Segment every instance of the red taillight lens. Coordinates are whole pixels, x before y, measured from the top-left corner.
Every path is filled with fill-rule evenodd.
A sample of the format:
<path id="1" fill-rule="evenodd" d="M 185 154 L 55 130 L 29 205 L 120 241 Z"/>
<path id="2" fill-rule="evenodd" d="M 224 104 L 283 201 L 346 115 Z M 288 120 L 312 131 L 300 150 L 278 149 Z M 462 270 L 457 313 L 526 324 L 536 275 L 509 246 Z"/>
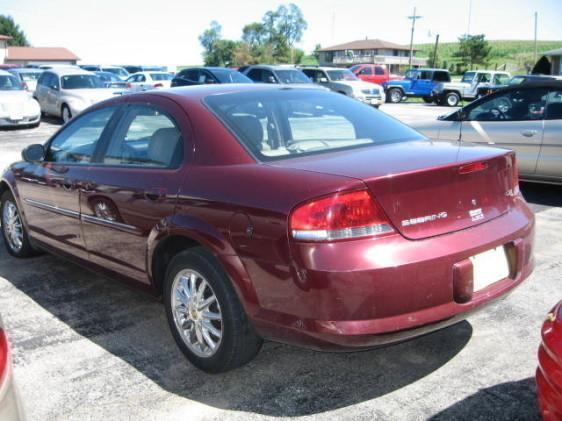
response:
<path id="1" fill-rule="evenodd" d="M 518 193 L 519 189 L 519 175 L 517 162 L 515 153 L 512 156 L 512 169 L 511 167 L 512 175 L 512 187 L 514 191 L 514 193 Z"/>
<path id="2" fill-rule="evenodd" d="M 0 385 L 6 374 L 8 365 L 8 344 L 6 336 L 3 330 L 0 328 Z"/>
<path id="3" fill-rule="evenodd" d="M 459 168 L 459 174 L 464 175 L 462 174 L 467 174 L 477 172 L 484 170 L 488 168 L 488 164 L 485 162 L 475 162 L 477 163 L 472 163 L 464 165 Z"/>
<path id="4" fill-rule="evenodd" d="M 328 241 L 379 235 L 392 232 L 393 230 L 384 212 L 366 190 L 347 193 L 342 193 L 308 202 L 296 208 L 292 213 L 290 219 L 290 227 L 293 238 L 303 241 Z"/>
<path id="5" fill-rule="evenodd" d="M 127 89 L 131 89 L 132 88 L 132 84 L 131 83 L 127 83 L 126 86 Z"/>
<path id="6" fill-rule="evenodd" d="M 154 88 L 162 88 L 163 86 L 163 84 L 161 83 L 156 83 L 155 85 L 154 83 Z"/>

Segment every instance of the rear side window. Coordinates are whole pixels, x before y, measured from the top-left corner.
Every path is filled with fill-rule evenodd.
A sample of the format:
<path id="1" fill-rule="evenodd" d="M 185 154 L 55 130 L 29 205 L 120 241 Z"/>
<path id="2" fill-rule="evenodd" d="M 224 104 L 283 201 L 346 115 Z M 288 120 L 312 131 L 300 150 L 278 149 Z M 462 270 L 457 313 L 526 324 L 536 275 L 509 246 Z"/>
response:
<path id="1" fill-rule="evenodd" d="M 375 75 L 384 75 L 385 73 L 385 71 L 383 67 L 377 66 L 375 68 Z"/>
<path id="2" fill-rule="evenodd" d="M 442 82 L 448 82 L 450 81 L 450 77 L 449 73 L 440 71 L 435 71 L 437 72 L 434 72 L 433 80 L 435 81 Z"/>
<path id="3" fill-rule="evenodd" d="M 550 120 L 562 120 L 562 90 L 557 90 L 549 93 L 548 97 L 547 114 L 546 118 Z"/>
<path id="4" fill-rule="evenodd" d="M 183 142 L 180 130 L 168 114 L 152 106 L 136 105 L 130 107 L 122 118 L 109 143 L 102 162 L 107 165 L 140 166 L 147 167 L 176 168 L 180 165 L 183 158 Z"/>
<path id="5" fill-rule="evenodd" d="M 93 111 L 79 117 L 71 122 L 51 141 L 47 152 L 46 161 L 60 163 L 86 164 L 90 163 L 97 144 L 106 126 L 114 112 L 115 106 Z"/>
<path id="6" fill-rule="evenodd" d="M 247 76 L 254 81 L 259 82 L 263 81 L 262 80 L 262 73 L 263 73 L 262 69 L 252 69 L 248 72 Z"/>
<path id="7" fill-rule="evenodd" d="M 421 140 L 425 138 L 409 127 L 369 106 L 339 94 L 313 90 L 294 90 L 242 92 L 207 96 L 203 102 L 231 129 L 243 145 L 261 162 L 338 150 L 371 146 L 413 140 Z"/>
<path id="8" fill-rule="evenodd" d="M 372 75 L 373 72 L 372 71 L 371 67 L 366 67 L 362 69 L 359 72 L 360 75 Z"/>

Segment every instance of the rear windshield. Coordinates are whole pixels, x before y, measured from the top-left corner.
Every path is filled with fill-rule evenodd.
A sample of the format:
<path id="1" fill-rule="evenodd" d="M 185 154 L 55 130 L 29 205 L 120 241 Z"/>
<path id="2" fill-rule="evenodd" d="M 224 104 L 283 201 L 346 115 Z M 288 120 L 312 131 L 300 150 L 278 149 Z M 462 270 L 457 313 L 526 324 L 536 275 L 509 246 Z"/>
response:
<path id="1" fill-rule="evenodd" d="M 23 86 L 18 78 L 12 75 L 0 75 L 0 90 L 23 90 Z"/>
<path id="2" fill-rule="evenodd" d="M 213 70 L 213 73 L 216 77 L 221 83 L 253 83 L 253 81 L 238 71 L 220 70 Z"/>
<path id="3" fill-rule="evenodd" d="M 98 76 L 94 75 L 67 75 L 61 77 L 62 89 L 83 89 L 104 88 L 105 86 L 102 80 Z"/>
<path id="4" fill-rule="evenodd" d="M 391 117 L 369 106 L 339 94 L 307 89 L 290 89 L 231 93 L 207 96 L 203 101 L 235 135 L 246 148 L 260 161 L 268 161 L 289 158 L 304 155 L 312 155 L 335 150 L 341 150 L 414 140 L 426 139 L 422 135 Z"/>
<path id="5" fill-rule="evenodd" d="M 20 72 L 19 74 L 21 79 L 26 82 L 28 82 L 37 81 L 39 77 L 41 74 L 41 72 Z"/>
<path id="6" fill-rule="evenodd" d="M 280 81 L 284 84 L 307 83 L 312 83 L 310 79 L 302 72 L 298 70 L 291 69 L 289 70 L 276 70 L 276 73 Z"/>
<path id="7" fill-rule="evenodd" d="M 174 77 L 171 74 L 167 73 L 150 73 L 152 80 L 159 81 L 165 81 L 170 80 Z"/>

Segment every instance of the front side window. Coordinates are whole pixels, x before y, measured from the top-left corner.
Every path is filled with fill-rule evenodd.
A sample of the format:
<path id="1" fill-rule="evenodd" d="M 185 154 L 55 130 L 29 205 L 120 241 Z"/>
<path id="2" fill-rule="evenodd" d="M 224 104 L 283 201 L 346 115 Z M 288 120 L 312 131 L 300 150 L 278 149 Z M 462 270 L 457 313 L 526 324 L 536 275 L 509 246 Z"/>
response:
<path id="1" fill-rule="evenodd" d="M 465 72 L 462 78 L 461 82 L 464 83 L 472 83 L 474 79 L 476 73 L 474 72 Z"/>
<path id="2" fill-rule="evenodd" d="M 277 70 L 276 73 L 281 83 L 288 84 L 292 84 L 311 83 L 310 79 L 302 72 L 298 70 L 291 69 L 289 70 Z"/>
<path id="3" fill-rule="evenodd" d="M 85 75 L 66 75 L 61 77 L 61 83 L 62 89 L 70 90 L 75 89 L 95 89 L 104 88 L 105 86 L 102 80 L 98 76 L 94 75 L 87 74 Z"/>
<path id="4" fill-rule="evenodd" d="M 121 120 L 110 141 L 103 158 L 103 163 L 109 165 L 138 166 L 164 168 L 178 168 L 183 158 L 183 142 L 180 130 L 169 115 L 151 106 L 135 105 L 130 107 Z"/>
<path id="5" fill-rule="evenodd" d="M 248 72 L 247 76 L 254 81 L 258 82 L 262 82 L 263 81 L 262 78 L 263 73 L 262 69 L 252 69 Z"/>
<path id="6" fill-rule="evenodd" d="M 479 103 L 468 111 L 468 120 L 477 121 L 516 121 L 539 120 L 543 119 L 545 115 L 548 91 L 545 89 L 526 89 L 524 90 L 515 90 L 495 95 Z"/>
<path id="7" fill-rule="evenodd" d="M 253 81 L 242 74 L 238 71 L 234 71 L 218 69 L 213 71 L 215 77 L 222 83 L 250 83 Z"/>
<path id="8" fill-rule="evenodd" d="M 170 74 L 168 73 L 151 73 L 150 75 L 152 80 L 157 81 L 165 81 L 170 80 L 174 77 Z"/>
<path id="9" fill-rule="evenodd" d="M 405 75 L 405 78 L 414 80 L 417 79 L 420 72 L 417 70 L 415 70 L 411 69 L 413 70 L 408 70 Z"/>
<path id="10" fill-rule="evenodd" d="M 380 66 L 376 66 L 375 69 L 375 75 L 383 75 L 385 74 L 385 70 L 384 68 Z"/>
<path id="11" fill-rule="evenodd" d="M 432 72 L 430 71 L 420 71 L 419 74 L 418 79 L 423 80 L 431 80 L 432 78 Z"/>
<path id="12" fill-rule="evenodd" d="M 231 129 L 243 145 L 261 162 L 338 150 L 379 145 L 410 140 L 426 139 L 416 131 L 386 115 L 345 96 L 321 91 L 293 90 L 288 91 L 277 90 L 269 92 L 241 92 L 207 96 L 203 102 Z"/>
<path id="13" fill-rule="evenodd" d="M 362 69 L 361 69 L 359 73 L 359 74 L 364 75 L 372 75 L 372 71 L 371 67 L 366 67 Z"/>
<path id="14" fill-rule="evenodd" d="M 114 112 L 115 106 L 102 109 L 93 111 L 81 116 L 72 122 L 66 127 L 53 139 L 49 145 L 45 161 L 50 162 L 80 164 L 89 164 L 97 144 L 106 126 Z"/>
<path id="15" fill-rule="evenodd" d="M 479 78 L 479 83 L 489 83 L 491 80 L 491 74 L 489 73 L 482 73 L 481 75 L 480 73 L 478 80 Z"/>

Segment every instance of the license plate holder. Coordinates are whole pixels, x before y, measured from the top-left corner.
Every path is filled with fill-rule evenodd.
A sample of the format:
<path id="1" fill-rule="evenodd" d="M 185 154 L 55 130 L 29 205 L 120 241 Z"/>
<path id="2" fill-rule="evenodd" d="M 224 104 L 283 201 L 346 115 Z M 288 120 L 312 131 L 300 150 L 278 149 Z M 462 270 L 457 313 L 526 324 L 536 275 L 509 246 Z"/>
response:
<path id="1" fill-rule="evenodd" d="M 510 271 L 508 257 L 504 246 L 498 246 L 498 247 L 488 250 L 470 257 L 473 267 L 473 291 L 476 292 L 481 290 L 489 286 L 494 283 L 509 277 Z"/>

